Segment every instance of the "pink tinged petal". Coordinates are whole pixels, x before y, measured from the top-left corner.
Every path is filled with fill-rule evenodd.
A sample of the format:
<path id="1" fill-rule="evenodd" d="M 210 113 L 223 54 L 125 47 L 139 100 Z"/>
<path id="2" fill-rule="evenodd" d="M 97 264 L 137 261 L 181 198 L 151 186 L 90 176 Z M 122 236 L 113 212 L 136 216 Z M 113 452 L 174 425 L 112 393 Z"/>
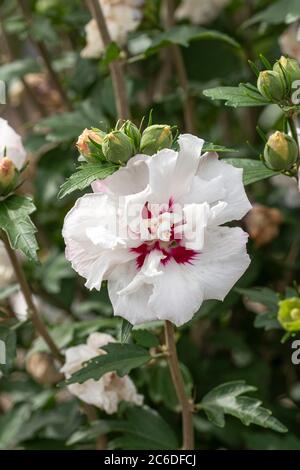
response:
<path id="1" fill-rule="evenodd" d="M 91 184 L 94 192 L 102 192 L 122 196 L 140 192 L 144 190 L 148 183 L 148 168 L 147 164 L 150 157 L 145 155 L 138 154 L 129 160 L 126 166 L 121 168 L 114 173 L 103 180 L 97 180 Z"/>
<path id="2" fill-rule="evenodd" d="M 159 250 L 153 250 L 147 256 L 141 268 L 136 275 L 129 284 L 118 292 L 119 296 L 131 294 L 137 291 L 142 285 L 147 284 L 153 284 L 154 278 L 162 276 L 163 273 L 161 269 L 159 269 L 160 263 L 166 256 Z"/>
<path id="3" fill-rule="evenodd" d="M 223 300 L 234 285 L 247 269 L 250 263 L 250 259 L 246 250 L 246 244 L 249 236 L 241 228 L 217 227 L 218 228 L 208 229 L 203 249 L 200 256 L 196 258 L 193 264 L 204 293 L 204 299 L 214 299 Z"/>
<path id="4" fill-rule="evenodd" d="M 247 197 L 244 187 L 242 178 L 243 174 L 243 170 L 226 163 L 225 160 L 218 160 L 218 155 L 215 153 L 205 153 L 201 159 L 198 167 L 197 176 L 207 181 L 217 177 L 222 177 L 220 181 L 223 188 L 223 194 L 221 198 L 217 186 L 216 189 L 216 197 L 214 201 L 210 201 L 216 203 L 222 200 L 228 204 L 226 208 L 216 217 L 215 222 L 217 224 L 222 224 L 232 220 L 240 220 L 252 207 Z"/>
<path id="5" fill-rule="evenodd" d="M 203 297 L 203 291 L 193 265 L 189 264 L 178 264 L 175 260 L 171 260 L 164 268 L 164 275 L 155 281 L 152 295 L 149 300 L 149 306 L 155 313 L 157 319 L 164 320 L 168 320 L 178 326 L 182 325 L 191 319 L 202 303 Z"/>

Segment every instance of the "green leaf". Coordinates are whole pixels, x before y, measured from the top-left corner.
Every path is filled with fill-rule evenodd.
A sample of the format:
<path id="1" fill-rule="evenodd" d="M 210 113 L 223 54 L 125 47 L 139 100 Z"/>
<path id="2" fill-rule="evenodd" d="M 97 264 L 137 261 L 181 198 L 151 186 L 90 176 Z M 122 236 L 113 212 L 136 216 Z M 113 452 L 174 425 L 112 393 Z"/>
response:
<path id="1" fill-rule="evenodd" d="M 102 164 L 100 163 L 88 163 L 84 164 L 78 168 L 76 172 L 71 175 L 64 183 L 61 187 L 58 196 L 60 198 L 62 198 L 76 190 L 82 190 L 89 186 L 92 182 L 98 179 L 103 179 L 117 171 L 118 166 L 111 163 L 106 163 Z"/>
<path id="2" fill-rule="evenodd" d="M 245 425 L 255 424 L 262 427 L 271 429 L 278 432 L 287 432 L 287 428 L 283 425 L 275 418 L 271 416 L 271 411 L 262 407 L 259 399 L 246 397 L 241 395 L 248 392 L 256 391 L 256 387 L 246 385 L 244 381 L 233 381 L 217 386 L 204 397 L 199 405 L 195 405 L 199 409 L 204 410 L 209 420 L 218 427 L 225 427 L 225 413 L 238 418 Z"/>
<path id="3" fill-rule="evenodd" d="M 37 242 L 35 236 L 36 229 L 30 218 L 30 214 L 35 211 L 35 207 L 31 199 L 27 197 L 13 195 L 0 202 L 0 226 L 6 233 L 12 248 L 16 250 L 20 250 L 29 260 L 38 261 L 36 252 L 38 248 Z"/>
<path id="4" fill-rule="evenodd" d="M 253 16 L 243 24 L 243 27 L 247 27 L 258 22 L 262 22 L 274 25 L 284 23 L 289 24 L 294 22 L 300 19 L 300 4 L 298 0 L 282 0 L 274 2 L 266 8 Z"/>
<path id="5" fill-rule="evenodd" d="M 129 450 L 173 450 L 178 448 L 178 443 L 177 438 L 169 424 L 155 411 L 147 407 L 130 407 L 126 411 L 125 419 L 119 420 L 108 420 L 94 421 L 89 427 L 85 426 L 77 430 L 68 440 L 67 445 L 72 445 L 80 443 L 94 441 L 98 437 L 104 434 L 108 434 L 112 432 L 117 433 L 122 433 L 122 436 L 115 439 L 109 443 L 110 448 L 117 448 Z"/>
<path id="6" fill-rule="evenodd" d="M 126 415 L 127 420 L 117 422 L 112 424 L 114 432 L 115 431 L 123 432 L 123 436 L 115 439 L 114 441 L 110 441 L 110 447 L 115 448 L 119 448 L 129 450 L 165 450 L 171 449 L 173 450 L 178 448 L 178 441 L 172 429 L 166 421 L 155 411 L 149 408 L 143 407 L 130 407 Z"/>
<path id="7" fill-rule="evenodd" d="M 18 441 L 18 435 L 24 424 L 30 417 L 30 406 L 26 404 L 13 408 L 0 417 L 0 449 L 6 450 L 12 448 Z"/>
<path id="8" fill-rule="evenodd" d="M 246 84 L 240 83 L 238 87 L 221 86 L 214 88 L 204 90 L 203 93 L 205 96 L 213 100 L 225 100 L 225 106 L 238 107 L 265 106 L 271 102 L 265 99 L 259 92 L 256 87 L 248 83 Z"/>
<path id="9" fill-rule="evenodd" d="M 258 302 L 266 306 L 271 310 L 277 312 L 279 299 L 278 294 L 271 289 L 265 288 L 255 287 L 257 288 L 237 288 L 234 290 L 255 302 Z"/>
<path id="10" fill-rule="evenodd" d="M 260 313 L 255 316 L 254 323 L 254 327 L 257 328 L 264 328 L 266 332 L 267 331 L 274 329 L 282 330 L 282 327 L 279 322 L 277 318 L 277 313 L 275 312 L 266 312 L 264 313 Z"/>
<path id="11" fill-rule="evenodd" d="M 10 63 L 6 64 L 0 66 L 0 80 L 7 82 L 9 82 L 14 79 L 21 78 L 25 75 L 29 73 L 36 73 L 40 71 L 40 67 L 35 59 L 27 58 L 25 59 L 17 60 Z"/>
<path id="12" fill-rule="evenodd" d="M 238 168 L 243 168 L 243 182 L 245 186 L 256 182 L 262 180 L 269 178 L 278 174 L 279 173 L 267 168 L 262 161 L 258 160 L 251 159 L 245 158 L 226 158 L 222 160 Z"/>
<path id="13" fill-rule="evenodd" d="M 122 319 L 120 331 L 120 341 L 123 345 L 123 343 L 127 343 L 131 335 L 131 330 L 132 332 L 133 325 L 125 319 Z"/>
<path id="14" fill-rule="evenodd" d="M 132 334 L 135 342 L 140 345 L 147 348 L 155 347 L 159 346 L 159 341 L 157 337 L 152 333 L 150 331 L 141 329 L 136 329 L 138 330 L 133 330 Z"/>
<path id="15" fill-rule="evenodd" d="M 36 274 L 41 283 L 46 291 L 53 294 L 58 294 L 61 289 L 61 284 L 62 280 L 72 278 L 74 277 L 74 273 L 71 268 L 70 264 L 66 259 L 64 253 L 55 253 L 50 256 L 45 262 L 37 267 Z"/>
<path id="16" fill-rule="evenodd" d="M 110 63 L 118 58 L 121 52 L 119 47 L 115 42 L 111 42 L 108 47 L 107 47 L 101 60 L 101 65 L 107 67 Z"/>
<path id="17" fill-rule="evenodd" d="M 146 49 L 141 53 L 131 58 L 128 62 L 133 62 L 144 59 L 156 53 L 163 48 L 175 44 L 185 47 L 188 47 L 189 43 L 193 41 L 204 40 L 219 40 L 224 42 L 235 48 L 240 48 L 240 45 L 232 38 L 226 34 L 213 30 L 206 29 L 206 28 L 188 25 L 180 25 L 169 29 L 166 31 L 155 35 L 150 44 L 145 40 Z"/>
<path id="18" fill-rule="evenodd" d="M 90 379 L 98 380 L 106 373 L 112 371 L 116 371 L 120 377 L 129 373 L 134 368 L 136 368 L 144 364 L 149 361 L 151 357 L 147 350 L 136 345 L 131 344 L 111 343 L 101 348 L 107 352 L 107 354 L 95 357 L 84 363 L 83 368 L 73 374 L 70 379 L 66 380 L 64 384 L 82 383 Z"/>
<path id="19" fill-rule="evenodd" d="M 224 146 L 214 144 L 209 142 L 205 142 L 202 148 L 202 153 L 207 152 L 216 152 L 220 153 L 225 152 L 238 152 L 238 149 L 228 148 Z"/>

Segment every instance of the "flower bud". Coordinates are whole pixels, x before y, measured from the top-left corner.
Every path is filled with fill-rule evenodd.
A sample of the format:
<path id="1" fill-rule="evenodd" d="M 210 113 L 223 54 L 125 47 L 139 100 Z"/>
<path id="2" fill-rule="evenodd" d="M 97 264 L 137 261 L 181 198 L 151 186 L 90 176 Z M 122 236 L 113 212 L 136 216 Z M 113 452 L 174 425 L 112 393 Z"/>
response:
<path id="1" fill-rule="evenodd" d="M 292 297 L 294 298 L 289 298 L 279 302 L 278 320 L 285 330 L 292 332 L 300 330 L 300 298 Z"/>
<path id="2" fill-rule="evenodd" d="M 82 133 L 78 138 L 76 145 L 81 155 L 85 157 L 85 158 L 89 158 L 98 154 L 102 155 L 102 150 L 94 145 L 92 141 L 93 141 L 101 147 L 105 133 L 99 129 L 85 129 Z"/>
<path id="3" fill-rule="evenodd" d="M 18 172 L 13 162 L 10 158 L 6 157 L 5 157 L 0 160 L 0 195 L 6 195 L 13 190 L 17 182 L 18 178 Z"/>
<path id="4" fill-rule="evenodd" d="M 137 126 L 133 123 L 131 121 L 127 120 L 122 126 L 120 130 L 126 134 L 131 140 L 134 148 L 134 153 L 136 153 L 139 151 L 141 139 L 141 135 L 140 131 Z"/>
<path id="5" fill-rule="evenodd" d="M 134 154 L 134 147 L 132 142 L 130 138 L 126 134 L 119 130 L 115 130 L 106 135 L 103 141 L 102 149 L 105 157 L 109 161 L 115 163 L 126 163 Z"/>
<path id="6" fill-rule="evenodd" d="M 265 146 L 264 153 L 264 160 L 267 166 L 272 169 L 276 171 L 281 171 L 290 169 L 296 162 L 298 157 L 298 146 L 294 139 L 288 135 L 282 132 L 276 131 L 269 138 Z"/>
<path id="7" fill-rule="evenodd" d="M 257 82 L 257 87 L 262 96 L 266 98 L 271 101 L 278 102 L 282 101 L 285 97 L 288 91 L 286 86 L 285 81 L 282 75 L 275 71 L 266 70 L 261 72 L 260 73 Z"/>
<path id="8" fill-rule="evenodd" d="M 274 71 L 278 73 L 282 76 L 283 80 L 288 82 L 289 87 L 291 87 L 292 83 L 297 80 L 300 80 L 300 68 L 297 61 L 294 59 L 287 58 L 283 56 L 281 56 L 281 58 L 274 64 L 273 69 Z"/>
<path id="9" fill-rule="evenodd" d="M 171 130 L 170 126 L 166 125 L 153 125 L 146 128 L 142 134 L 141 143 L 140 149 L 142 153 L 150 156 L 156 153 L 160 150 L 164 148 L 171 148 L 173 139 Z"/>

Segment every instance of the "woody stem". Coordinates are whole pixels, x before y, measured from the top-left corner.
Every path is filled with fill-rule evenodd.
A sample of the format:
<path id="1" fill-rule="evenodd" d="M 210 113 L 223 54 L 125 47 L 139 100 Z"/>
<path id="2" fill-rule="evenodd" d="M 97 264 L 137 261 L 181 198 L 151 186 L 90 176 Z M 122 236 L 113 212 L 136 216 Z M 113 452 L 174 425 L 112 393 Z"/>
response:
<path id="1" fill-rule="evenodd" d="M 174 327 L 170 321 L 165 321 L 165 338 L 168 351 L 168 358 L 171 375 L 178 399 L 181 406 L 183 430 L 183 450 L 194 450 L 194 434 L 192 414 L 193 412 L 193 403 L 186 394 L 182 375 L 180 370 L 176 347 L 174 335 Z"/>

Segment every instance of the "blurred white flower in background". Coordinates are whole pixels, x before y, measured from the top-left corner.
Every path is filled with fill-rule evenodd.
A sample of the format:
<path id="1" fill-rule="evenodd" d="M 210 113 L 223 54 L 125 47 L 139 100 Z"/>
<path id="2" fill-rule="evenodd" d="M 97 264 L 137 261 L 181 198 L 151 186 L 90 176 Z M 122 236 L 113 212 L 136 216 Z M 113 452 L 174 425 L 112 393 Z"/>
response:
<path id="1" fill-rule="evenodd" d="M 106 19 L 108 29 L 112 40 L 116 42 L 119 46 L 123 46 L 126 42 L 128 33 L 135 30 L 139 25 L 143 17 L 142 8 L 145 0 L 98 0 L 103 10 L 103 13 Z M 100 58 L 105 49 L 97 26 L 96 19 L 91 19 L 85 28 L 86 34 L 86 46 L 81 52 L 81 56 L 85 58 Z"/>
<path id="2" fill-rule="evenodd" d="M 204 141 L 192 135 L 186 134 L 179 136 L 179 152 L 165 148 L 153 156 L 137 155 L 130 159 L 126 165 L 107 178 L 93 184 L 94 194 L 88 194 L 78 199 L 74 207 L 66 216 L 63 231 L 66 247 L 66 256 L 71 262 L 74 269 L 87 280 L 86 288 L 100 290 L 102 279 L 108 279 L 108 289 L 115 315 L 125 317 L 132 325 L 155 320 L 169 320 L 179 326 L 190 320 L 205 299 L 223 299 L 248 267 L 250 260 L 246 250 L 247 234 L 238 227 L 232 228 L 220 226 L 230 221 L 241 219 L 251 207 L 243 186 L 241 170 L 219 160 L 216 153 L 207 153 L 201 156 L 201 151 Z"/>
<path id="3" fill-rule="evenodd" d="M 11 264 L 5 248 L 4 244 L 1 240 L 0 243 L 0 288 L 2 289 L 6 287 L 15 280 L 15 277 L 13 268 Z"/>
<path id="4" fill-rule="evenodd" d="M 21 136 L 15 132 L 15 131 L 8 123 L 4 118 L 0 118 L 0 160 L 6 155 L 14 164 L 19 171 L 24 165 L 26 160 L 26 152 L 23 146 Z"/>
<path id="5" fill-rule="evenodd" d="M 69 391 L 86 403 L 93 405 L 103 410 L 108 414 L 112 414 L 116 412 L 121 401 L 125 401 L 133 403 L 137 405 L 142 405 L 143 401 L 143 396 L 138 394 L 135 386 L 129 376 L 120 377 L 114 372 L 108 372 L 97 381 L 90 379 L 82 384 L 72 384 L 68 386 Z M 115 342 L 114 338 L 110 335 L 103 333 L 96 332 L 91 334 L 88 339 L 86 344 L 82 344 L 78 346 L 72 347 L 66 350 L 66 361 L 61 370 L 65 375 L 67 380 L 71 375 L 82 368 L 82 364 L 92 358 L 107 353 L 101 348 L 109 343 Z"/>
<path id="6" fill-rule="evenodd" d="M 230 0 L 182 0 L 181 4 L 180 4 L 175 13 L 176 19 L 179 20 L 189 19 L 191 23 L 198 25 L 205 24 L 209 23 L 215 19 L 226 5 L 228 4 Z"/>
<path id="7" fill-rule="evenodd" d="M 289 176 L 283 175 L 277 175 L 271 178 L 271 183 L 278 188 L 282 190 L 282 195 L 283 201 L 286 206 L 291 209 L 300 207 L 300 194 L 298 185 L 296 179 Z"/>
<path id="8" fill-rule="evenodd" d="M 300 62 L 300 22 L 295 22 L 288 27 L 281 35 L 279 39 L 279 43 L 281 48 L 281 51 L 292 58 L 294 58 Z"/>

